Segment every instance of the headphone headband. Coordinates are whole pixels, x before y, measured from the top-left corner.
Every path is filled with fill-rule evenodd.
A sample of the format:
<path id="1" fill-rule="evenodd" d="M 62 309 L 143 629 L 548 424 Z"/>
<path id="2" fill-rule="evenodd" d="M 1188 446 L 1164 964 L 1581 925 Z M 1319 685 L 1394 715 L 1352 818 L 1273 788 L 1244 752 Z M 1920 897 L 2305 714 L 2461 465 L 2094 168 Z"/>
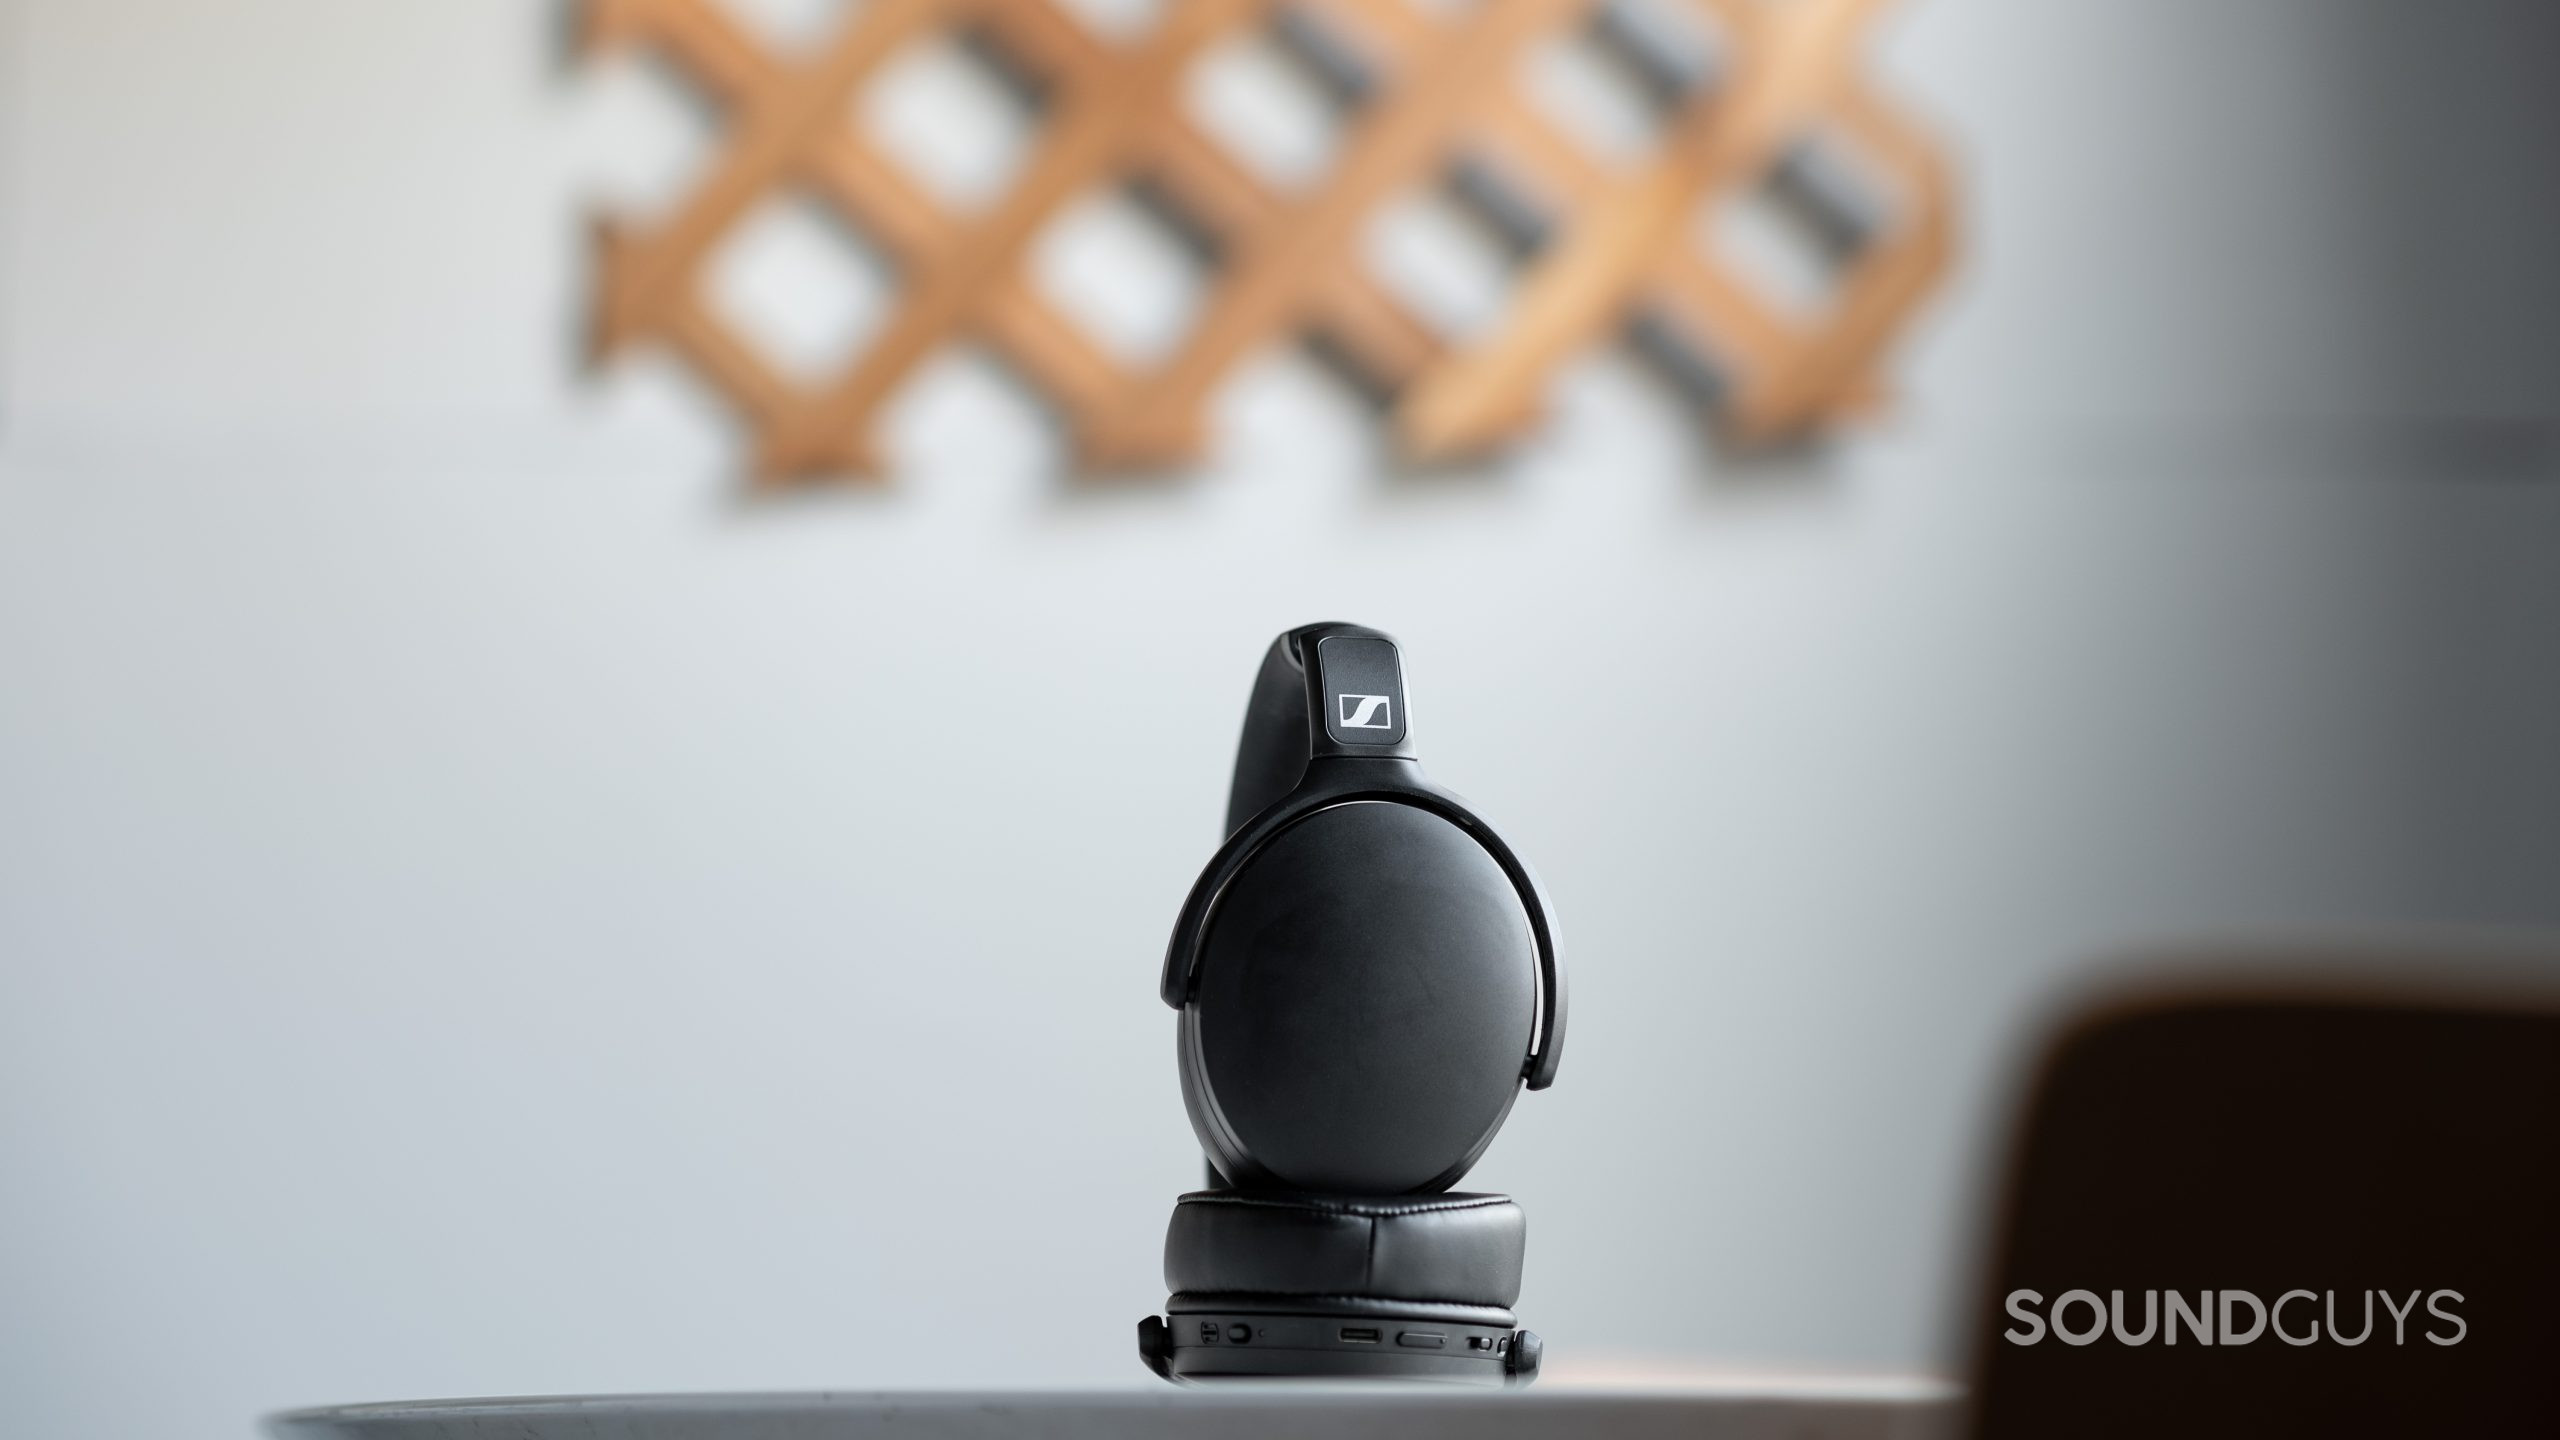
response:
<path id="1" fill-rule="evenodd" d="M 1399 648 L 1393 638 L 1375 629 L 1339 622 L 1326 622 L 1293 629 L 1274 640 L 1257 675 L 1240 741 L 1226 824 L 1230 836 L 1254 815 L 1296 788 L 1311 760 L 1331 757 L 1414 760 Z"/>

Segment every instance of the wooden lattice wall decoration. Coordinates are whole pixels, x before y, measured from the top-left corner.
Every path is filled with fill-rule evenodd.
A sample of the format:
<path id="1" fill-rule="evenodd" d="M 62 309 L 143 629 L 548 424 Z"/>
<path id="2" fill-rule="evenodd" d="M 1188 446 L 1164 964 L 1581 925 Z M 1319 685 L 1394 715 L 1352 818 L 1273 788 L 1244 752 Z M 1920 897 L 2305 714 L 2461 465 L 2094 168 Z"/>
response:
<path id="1" fill-rule="evenodd" d="M 1149 32 L 1120 42 L 1099 38 L 1053 0 L 866 0 L 826 42 L 786 57 L 760 44 L 715 0 L 590 0 L 582 16 L 586 50 L 653 49 L 698 82 L 724 116 L 721 149 L 699 186 L 662 222 L 600 224 L 594 347 L 600 359 L 647 342 L 675 348 L 750 421 L 758 481 L 877 476 L 873 422 L 906 375 L 949 341 L 975 339 L 1006 358 L 1062 415 L 1082 466 L 1107 469 L 1178 464 L 1201 451 L 1210 393 L 1254 349 L 1292 334 L 1314 339 L 1380 388 L 1402 449 L 1422 460 L 1495 449 L 1534 424 L 1550 373 L 1593 344 L 1624 334 L 1686 376 L 1729 436 L 1746 445 L 1809 434 L 1876 402 L 1881 354 L 1938 281 L 1950 257 L 1951 181 L 1929 140 L 1858 73 L 1862 34 L 1883 0 L 1692 0 L 1722 38 L 1714 74 L 1675 97 L 1653 154 L 1636 164 L 1606 164 L 1554 129 L 1516 84 L 1530 47 L 1574 27 L 1610 26 L 1614 0 L 1480 0 L 1465 8 L 1383 0 L 1167 0 Z M 896 310 L 866 348 L 820 386 L 790 381 L 703 300 L 699 274 L 723 236 L 766 196 L 793 186 L 819 195 L 896 261 Z M 1192 330 L 1160 364 L 1126 367 L 1056 311 L 1026 278 L 1025 253 L 1059 209 L 1095 189 L 1125 183 L 1164 197 L 1211 239 L 1220 258 Z M 1042 86 L 1042 128 L 1008 192 L 977 214 L 952 214 L 845 119 L 850 100 L 900 47 L 940 32 L 990 44 Z M 1264 183 L 1187 117 L 1181 78 L 1211 46 L 1251 26 L 1315 37 L 1357 99 L 1331 172 L 1285 194 Z M 1365 219 L 1395 196 L 1455 175 L 1521 240 L 1525 255 L 1505 313 L 1487 332 L 1453 343 L 1419 321 L 1366 271 L 1356 242 Z M 1694 218 L 1703 201 L 1767 184 L 1805 200 L 1839 261 L 1829 303 L 1811 316 L 1780 306 L 1697 242 Z M 1845 150 L 1890 213 L 1825 183 Z"/>

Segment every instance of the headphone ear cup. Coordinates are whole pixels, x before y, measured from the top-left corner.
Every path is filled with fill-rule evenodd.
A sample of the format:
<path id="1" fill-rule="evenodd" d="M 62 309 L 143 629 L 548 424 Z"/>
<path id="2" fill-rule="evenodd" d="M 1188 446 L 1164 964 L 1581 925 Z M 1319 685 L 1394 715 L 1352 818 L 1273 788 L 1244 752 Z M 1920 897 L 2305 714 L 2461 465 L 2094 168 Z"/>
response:
<path id="1" fill-rule="evenodd" d="M 1228 881 L 1204 929 L 1197 977 L 1178 1027 L 1184 1095 L 1200 1143 L 1218 1169 L 1244 1188 L 1389 1195 L 1444 1189 L 1462 1177 L 1493 1139 L 1519 1092 L 1538 1009 L 1538 947 L 1520 891 L 1496 859 L 1461 826 L 1419 805 L 1360 799 L 1317 809 L 1271 838 Z"/>

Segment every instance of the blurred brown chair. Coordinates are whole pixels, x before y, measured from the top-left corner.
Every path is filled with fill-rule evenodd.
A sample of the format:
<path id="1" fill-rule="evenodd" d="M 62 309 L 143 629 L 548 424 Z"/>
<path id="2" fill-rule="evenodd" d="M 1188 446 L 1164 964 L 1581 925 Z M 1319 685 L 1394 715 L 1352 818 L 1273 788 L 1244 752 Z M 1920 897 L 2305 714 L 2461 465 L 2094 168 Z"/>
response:
<path id="1" fill-rule="evenodd" d="M 1974 1433 L 1989 1440 L 2060 1437 L 2497 1436 L 2560 1434 L 2560 965 L 2517 963 L 2488 968 L 2419 961 L 2276 965 L 2151 983 L 2089 1010 L 2046 1052 L 2015 1136 L 1984 1288 L 1972 1317 Z M 2212 1345 L 2168 1301 L 2173 1290 L 2196 1309 L 2200 1292 L 2246 1291 L 2265 1307 L 2297 1292 L 2263 1328 L 2247 1300 L 2211 1317 Z M 2147 1292 L 2158 1292 L 2157 1326 L 2177 1336 L 2146 1332 Z M 2371 1290 L 2373 1326 L 2358 1344 Z"/>

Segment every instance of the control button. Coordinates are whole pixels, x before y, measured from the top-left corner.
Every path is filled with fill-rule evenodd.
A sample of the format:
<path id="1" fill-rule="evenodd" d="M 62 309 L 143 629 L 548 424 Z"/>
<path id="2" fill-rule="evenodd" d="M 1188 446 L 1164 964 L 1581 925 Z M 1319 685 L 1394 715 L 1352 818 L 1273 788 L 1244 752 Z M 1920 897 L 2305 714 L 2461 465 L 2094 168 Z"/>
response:
<path id="1" fill-rule="evenodd" d="M 1252 1331 L 1248 1325 L 1241 1323 L 1236 1323 L 1229 1326 L 1227 1332 L 1227 1337 L 1230 1342 L 1239 1344 L 1248 1342 L 1252 1337 Z"/>
<path id="2" fill-rule="evenodd" d="M 1441 1332 L 1417 1331 L 1402 1331 L 1397 1338 L 1397 1342 L 1400 1346 L 1437 1349 L 1444 1347 L 1446 1342 L 1445 1334 Z"/>
<path id="3" fill-rule="evenodd" d="M 1204 1321 L 1199 1324 L 1199 1344 L 1214 1344 L 1219 1341 L 1221 1332 L 1217 1323 L 1213 1321 Z"/>

